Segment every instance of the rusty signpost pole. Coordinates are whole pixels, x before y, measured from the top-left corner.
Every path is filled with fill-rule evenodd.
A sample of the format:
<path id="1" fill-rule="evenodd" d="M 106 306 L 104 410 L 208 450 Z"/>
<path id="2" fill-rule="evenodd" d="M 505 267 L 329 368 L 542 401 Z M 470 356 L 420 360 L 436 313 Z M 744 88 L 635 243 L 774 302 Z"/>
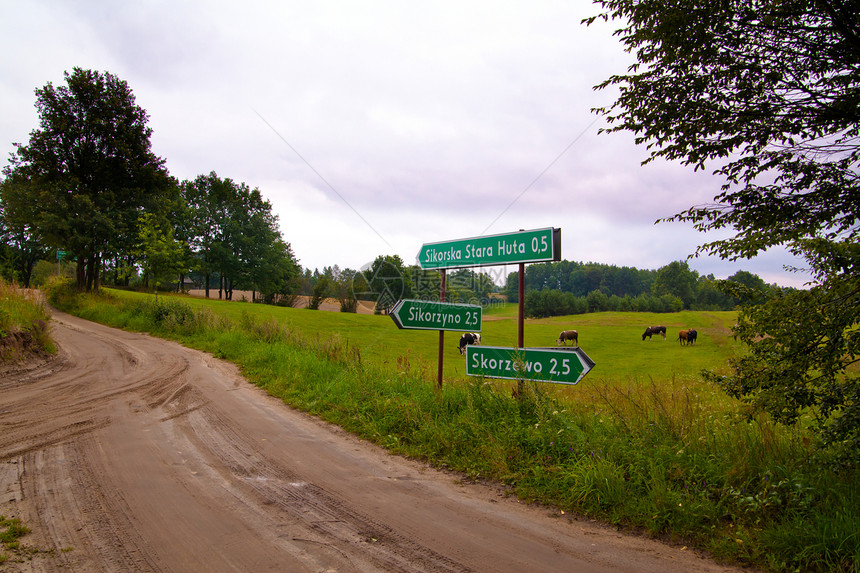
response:
<path id="1" fill-rule="evenodd" d="M 524 339 L 524 319 L 525 265 L 524 263 L 519 263 L 518 275 L 518 348 L 525 348 Z M 524 389 L 524 380 L 521 376 L 517 381 L 517 395 L 520 400 L 522 398 Z"/>
<path id="2" fill-rule="evenodd" d="M 440 329 L 439 334 L 437 378 L 437 384 L 440 389 L 442 387 L 443 371 L 444 330 Z M 440 285 L 440 302 L 446 302 L 446 270 L 441 268 L 440 273 L 441 278 Z"/>

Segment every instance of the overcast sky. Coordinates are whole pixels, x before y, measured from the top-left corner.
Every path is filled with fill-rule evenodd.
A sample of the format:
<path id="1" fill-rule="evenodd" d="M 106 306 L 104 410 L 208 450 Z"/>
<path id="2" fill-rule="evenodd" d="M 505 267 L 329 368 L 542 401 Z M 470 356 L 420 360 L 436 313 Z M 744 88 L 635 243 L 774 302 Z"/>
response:
<path id="1" fill-rule="evenodd" d="M 612 103 L 614 92 L 591 89 L 612 74 L 625 72 L 631 60 L 611 33 L 617 25 L 582 26 L 580 21 L 598 10 L 585 0 L 513 2 L 498 1 L 348 2 L 139 0 L 135 2 L 98 1 L 0 0 L 0 110 L 0 165 L 6 164 L 14 142 L 26 143 L 37 124 L 34 90 L 48 83 L 64 85 L 64 72 L 76 67 L 113 73 L 130 84 L 138 104 L 149 112 L 153 152 L 164 159 L 171 174 L 181 180 L 212 172 L 259 189 L 280 219 L 281 232 L 305 269 L 336 265 L 358 269 L 382 254 L 396 254 L 412 265 L 423 243 L 549 227 L 561 227 L 563 259 L 653 269 L 684 259 L 709 238 L 687 224 L 653 223 L 691 206 L 710 202 L 719 191 L 720 179 L 667 162 L 640 166 L 647 153 L 626 134 L 597 134 L 604 121 L 589 110 Z M 723 278 L 743 269 L 782 285 L 802 286 L 807 276 L 784 271 L 784 265 L 803 265 L 779 249 L 754 259 L 730 262 L 708 257 L 690 260 L 693 270 Z M 505 275 L 515 267 L 492 270 Z"/>

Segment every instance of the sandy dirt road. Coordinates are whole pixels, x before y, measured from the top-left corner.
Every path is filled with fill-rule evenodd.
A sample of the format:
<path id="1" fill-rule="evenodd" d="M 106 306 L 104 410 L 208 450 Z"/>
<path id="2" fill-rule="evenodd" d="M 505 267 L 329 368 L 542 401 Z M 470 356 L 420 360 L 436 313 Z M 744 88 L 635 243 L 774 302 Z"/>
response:
<path id="1" fill-rule="evenodd" d="M 0 373 L 0 514 L 19 517 L 33 531 L 21 541 L 43 550 L 23 562 L 6 561 L 0 571 L 149 572 L 237 571 L 340 572 L 403 571 L 598 572 L 613 571 L 694 572 L 731 571 L 688 551 L 612 530 L 544 508 L 526 507 L 492 487 L 460 483 L 455 476 L 388 454 L 333 427 L 290 409 L 243 380 L 232 366 L 207 355 L 145 335 L 121 332 L 56 312 L 51 326 L 61 351 L 55 360 L 30 370 Z"/>

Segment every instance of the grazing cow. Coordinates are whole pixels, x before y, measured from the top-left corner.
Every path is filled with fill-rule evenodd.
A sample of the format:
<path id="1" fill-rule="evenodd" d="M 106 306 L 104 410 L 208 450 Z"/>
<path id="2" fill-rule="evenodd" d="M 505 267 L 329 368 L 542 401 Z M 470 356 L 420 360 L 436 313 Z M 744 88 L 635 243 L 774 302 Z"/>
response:
<path id="1" fill-rule="evenodd" d="M 680 332 L 679 330 L 679 335 L 678 339 L 680 344 L 683 345 L 687 344 L 689 331 L 687 330 L 681 330 Z"/>
<path id="2" fill-rule="evenodd" d="M 459 350 L 462 356 L 465 352 L 465 347 L 472 344 L 479 345 L 480 343 L 480 333 L 464 333 L 461 337 L 459 341 Z"/>
<path id="3" fill-rule="evenodd" d="M 561 332 L 557 340 L 557 345 L 562 345 L 563 343 L 566 347 L 566 341 L 570 340 L 576 345 L 578 346 L 578 332 L 575 330 L 566 330 Z"/>
<path id="4" fill-rule="evenodd" d="M 652 335 L 661 334 L 664 341 L 666 338 L 666 326 L 648 326 L 642 336 L 643 342 L 647 336 L 650 340 Z"/>

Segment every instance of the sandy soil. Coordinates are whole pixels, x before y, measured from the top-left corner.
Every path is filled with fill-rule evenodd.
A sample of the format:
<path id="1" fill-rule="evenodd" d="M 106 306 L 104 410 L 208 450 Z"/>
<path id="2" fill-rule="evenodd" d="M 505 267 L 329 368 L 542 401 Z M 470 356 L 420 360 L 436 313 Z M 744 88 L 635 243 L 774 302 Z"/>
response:
<path id="1" fill-rule="evenodd" d="M 370 572 L 374 571 L 631 572 L 702 572 L 731 571 L 682 548 L 632 536 L 549 509 L 522 505 L 495 487 L 463 483 L 455 476 L 389 454 L 336 428 L 290 409 L 243 380 L 232 366 L 193 350 L 147 336 L 114 330 L 56 312 L 51 329 L 62 351 L 56 359 L 21 370 L 0 372 L 0 515 L 20 517 L 32 531 L 21 543 L 41 550 L 22 562 L 8 561 L 0 566 L 3 571 L 211 571 Z"/>

